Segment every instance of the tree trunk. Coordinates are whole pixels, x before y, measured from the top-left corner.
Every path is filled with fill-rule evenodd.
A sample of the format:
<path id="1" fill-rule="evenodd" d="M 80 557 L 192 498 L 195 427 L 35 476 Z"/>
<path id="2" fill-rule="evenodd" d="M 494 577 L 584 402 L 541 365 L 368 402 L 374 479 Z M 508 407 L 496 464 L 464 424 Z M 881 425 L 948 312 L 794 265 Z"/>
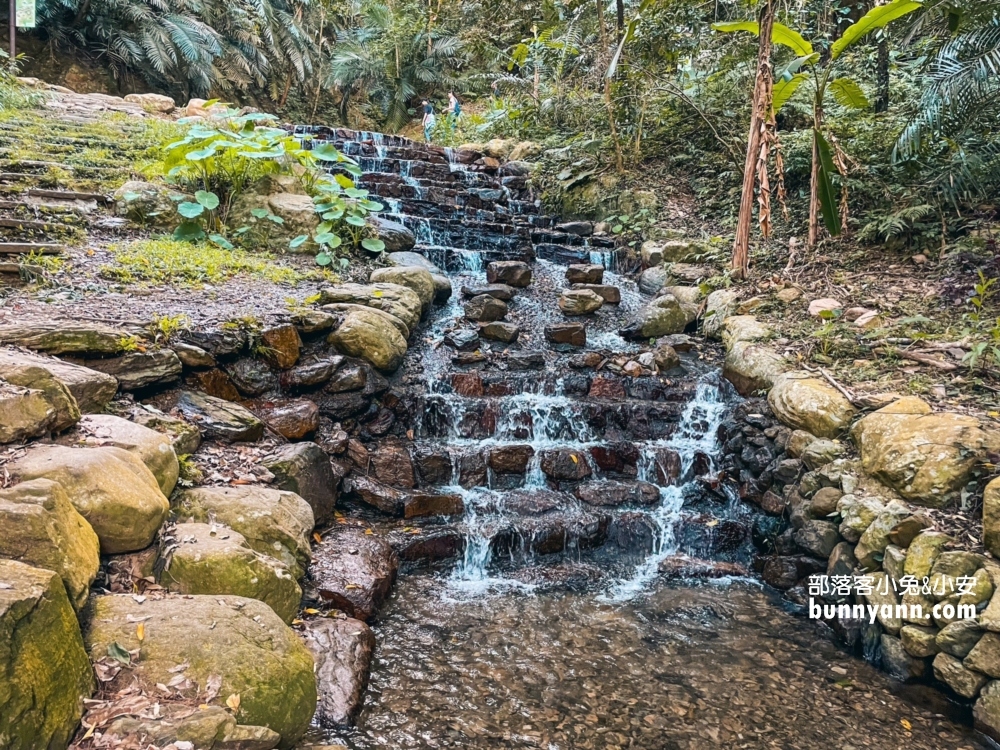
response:
<path id="1" fill-rule="evenodd" d="M 877 94 L 875 106 L 876 113 L 883 113 L 888 111 L 890 103 L 890 67 L 889 42 L 885 29 L 881 29 L 881 39 L 878 43 L 877 66 Z"/>
<path id="2" fill-rule="evenodd" d="M 762 159 L 765 176 L 767 163 L 767 141 L 763 134 L 769 119 L 772 98 L 773 80 L 771 65 L 772 35 L 774 16 L 772 0 L 767 0 L 761 11 L 757 71 L 753 96 L 752 112 L 745 163 L 741 201 L 731 266 L 737 278 L 745 278 L 749 270 L 749 250 L 750 236 L 753 220 L 754 190 Z M 762 201 L 762 211 L 769 211 L 769 202 Z"/>
<path id="3" fill-rule="evenodd" d="M 619 44 L 624 33 L 625 19 L 625 15 L 624 0 L 616 0 L 616 15 L 617 37 Z"/>
<path id="4" fill-rule="evenodd" d="M 818 97 L 814 105 L 814 134 L 812 152 L 812 163 L 810 188 L 809 220 L 807 249 L 812 250 L 818 242 L 819 228 L 819 213 L 820 209 L 819 196 L 819 155 L 817 134 L 822 132 L 823 120 L 823 113 L 822 102 Z M 818 92 L 817 97 L 822 96 Z"/>

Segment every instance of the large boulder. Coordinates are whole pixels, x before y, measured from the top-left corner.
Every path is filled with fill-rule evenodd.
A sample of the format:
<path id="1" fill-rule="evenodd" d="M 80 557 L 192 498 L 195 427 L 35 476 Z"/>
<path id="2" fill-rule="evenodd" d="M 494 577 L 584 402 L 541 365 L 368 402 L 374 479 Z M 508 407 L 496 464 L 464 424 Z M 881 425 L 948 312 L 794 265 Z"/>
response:
<path id="1" fill-rule="evenodd" d="M 61 446 L 41 446 L 30 451 L 23 457 L 8 466 L 9 472 L 23 480 L 49 479 L 62 485 L 72 503 L 97 534 L 103 555 L 139 550 L 148 546 L 167 516 L 169 505 L 154 475 L 136 455 L 116 447 L 73 448 Z"/>
<path id="2" fill-rule="evenodd" d="M 21 442 L 69 427 L 79 418 L 79 411 L 72 396 L 63 384 L 49 375 L 47 371 L 40 368 L 26 367 L 10 374 L 13 378 L 32 383 L 32 387 L 18 385 L 0 378 L 0 443 Z"/>
<path id="3" fill-rule="evenodd" d="M 316 212 L 314 201 L 310 196 L 286 191 L 281 191 L 266 196 L 266 208 L 274 215 L 280 217 L 283 221 L 280 232 L 281 236 L 291 238 L 304 234 L 308 235 L 312 233 L 320 223 L 320 215 Z"/>
<path id="4" fill-rule="evenodd" d="M 155 476 L 164 495 L 169 496 L 176 484 L 179 473 L 179 463 L 170 438 L 166 435 L 132 421 L 108 414 L 82 416 L 74 432 L 66 436 L 65 440 L 90 446 L 112 446 L 126 450 L 136 455 Z"/>
<path id="5" fill-rule="evenodd" d="M 182 391 L 176 406 L 183 416 L 195 424 L 207 437 L 235 442 L 252 442 L 260 439 L 264 432 L 264 423 L 245 408 L 234 403 L 193 391 Z"/>
<path id="6" fill-rule="evenodd" d="M 896 490 L 904 498 L 926 507 L 942 507 L 954 497 L 969 481 L 973 469 L 985 459 L 988 451 L 1000 448 L 1000 435 L 983 430 L 978 419 L 957 413 L 933 412 L 927 403 L 917 397 L 905 397 L 859 420 L 850 434 L 859 448 L 864 471 Z"/>
<path id="7" fill-rule="evenodd" d="M 56 573 L 14 561 L 0 559 L 0 706 L 0 737 L 3 747 L 11 750 L 60 749 L 68 746 L 83 713 L 83 701 L 91 697 L 94 687 L 93 672 L 82 641 L 77 617 L 70 603 L 60 576 Z"/>
<path id="8" fill-rule="evenodd" d="M 900 503 L 895 501 L 887 504 L 862 534 L 855 549 L 855 555 L 860 565 L 869 571 L 877 569 L 886 548 L 890 543 L 890 533 L 896 525 L 910 514 L 910 510 Z"/>
<path id="9" fill-rule="evenodd" d="M 410 251 L 416 245 L 416 239 L 413 233 L 404 224 L 379 216 L 369 216 L 368 221 L 378 234 L 378 238 L 385 244 L 385 252 L 390 253 Z"/>
<path id="10" fill-rule="evenodd" d="M 327 728 L 351 726 L 360 710 L 368 683 L 370 665 L 375 647 L 375 639 L 369 627 L 363 622 L 350 618 L 324 618 L 308 621 L 302 635 L 315 660 L 319 697 L 315 720 L 321 727 Z"/>
<path id="11" fill-rule="evenodd" d="M 682 332 L 688 324 L 694 321 L 697 316 L 697 306 L 680 302 L 673 294 L 663 294 L 652 301 L 638 313 L 636 320 L 620 332 L 625 338 L 640 339 L 654 338 Z"/>
<path id="12" fill-rule="evenodd" d="M 159 349 L 145 352 L 129 352 L 119 357 L 87 360 L 87 366 L 116 378 L 121 389 L 125 391 L 136 391 L 155 384 L 171 383 L 179 379 L 183 369 L 180 359 L 172 349 Z"/>
<path id="13" fill-rule="evenodd" d="M 265 603 L 236 596 L 199 596 L 147 599 L 141 603 L 129 596 L 95 597 L 84 641 L 93 659 L 105 658 L 112 643 L 128 651 L 141 650 L 141 657 L 131 663 L 129 678 L 151 694 L 157 694 L 157 684 L 166 684 L 180 675 L 196 684 L 199 693 L 207 691 L 210 680 L 222 680 L 217 692 L 221 701 L 237 695 L 239 700 L 238 718 L 241 723 L 267 727 L 281 735 L 280 748 L 292 748 L 308 727 L 317 703 L 313 658 L 296 634 Z M 144 639 L 139 640 L 135 623 L 144 622 Z"/>
<path id="14" fill-rule="evenodd" d="M 81 413 L 86 414 L 103 412 L 118 390 L 117 380 L 112 376 L 102 372 L 51 357 L 12 349 L 0 348 L 0 379 L 5 379 L 7 372 L 25 366 L 38 367 L 48 372 L 51 377 L 63 383 L 75 399 Z"/>
<path id="15" fill-rule="evenodd" d="M 104 326 L 83 326 L 61 323 L 28 323 L 30 324 L 0 326 L 0 344 L 11 344 L 56 355 L 68 354 L 85 355 L 114 355 L 121 352 L 122 342 L 129 335 L 125 331 Z"/>
<path id="16" fill-rule="evenodd" d="M 502 283 L 517 288 L 523 288 L 530 285 L 532 278 L 532 272 L 530 266 L 522 261 L 495 261 L 488 264 L 486 270 L 488 283 Z"/>
<path id="17" fill-rule="evenodd" d="M 340 478 L 334 474 L 329 457 L 317 444 L 310 442 L 301 442 L 278 447 L 260 462 L 276 477 L 272 485 L 279 489 L 295 493 L 304 499 L 312 507 L 315 525 L 324 526 L 332 521 L 339 493 Z"/>
<path id="18" fill-rule="evenodd" d="M 723 366 L 723 374 L 736 388 L 741 395 L 746 396 L 756 392 L 769 390 L 778 378 L 787 368 L 784 360 L 777 352 L 760 342 L 771 334 L 770 328 L 759 322 L 752 316 L 733 316 L 724 319 L 721 336 L 726 347 L 726 353 Z"/>
<path id="19" fill-rule="evenodd" d="M 491 322 L 500 320 L 505 317 L 509 309 L 505 302 L 490 295 L 483 294 L 471 298 L 464 306 L 464 314 L 467 319 L 480 322 Z"/>
<path id="20" fill-rule="evenodd" d="M 115 213 L 136 223 L 152 227 L 173 228 L 180 222 L 177 207 L 178 203 L 172 199 L 177 196 L 189 197 L 175 187 L 160 183 L 152 183 L 139 180 L 129 180 L 114 192 Z"/>
<path id="21" fill-rule="evenodd" d="M 260 553 L 274 557 L 293 570 L 295 578 L 299 578 L 307 567 L 311 556 L 309 536 L 314 526 L 313 512 L 308 503 L 295 493 L 255 486 L 238 486 L 234 487 L 203 487 L 186 490 L 176 499 L 174 511 L 180 522 L 218 523 L 230 527 L 242 535 L 250 547 Z"/>
<path id="22" fill-rule="evenodd" d="M 56 572 L 62 579 L 72 604 L 77 610 L 85 603 L 91 585 L 96 577 L 100 563 L 100 547 L 98 539 L 92 528 L 73 506 L 61 484 L 44 479 L 37 479 L 18 484 L 0 492 L 0 557 L 11 559 Z"/>
<path id="23" fill-rule="evenodd" d="M 204 523 L 183 523 L 175 527 L 174 536 L 178 546 L 169 553 L 169 563 L 160 575 L 160 584 L 169 591 L 187 595 L 234 595 L 258 600 L 267 604 L 286 622 L 290 623 L 298 612 L 302 591 L 289 568 L 277 559 L 251 549 L 243 536 L 232 529 Z"/>
<path id="24" fill-rule="evenodd" d="M 124 101 L 140 105 L 145 111 L 165 114 L 170 113 L 176 108 L 176 103 L 171 97 L 154 93 L 133 93 L 125 96 Z"/>
<path id="25" fill-rule="evenodd" d="M 356 308 L 340 314 L 337 326 L 328 336 L 327 341 L 339 351 L 347 355 L 364 359 L 381 371 L 389 373 L 393 372 L 401 365 L 407 350 L 407 339 L 387 318 L 394 317 L 375 309 Z M 416 295 L 408 291 L 416 300 Z"/>
<path id="26" fill-rule="evenodd" d="M 363 528 L 337 525 L 316 548 L 314 563 L 310 571 L 314 586 L 322 600 L 330 606 L 345 612 L 351 617 L 367 621 L 374 617 L 390 593 L 398 571 L 399 560 L 389 543 L 377 535 L 366 533 Z"/>
<path id="27" fill-rule="evenodd" d="M 702 325 L 702 331 L 707 338 L 720 339 L 725 319 L 731 316 L 736 312 L 739 293 L 737 289 L 720 289 L 709 294 L 706 301 Z"/>
<path id="28" fill-rule="evenodd" d="M 430 271 L 424 267 L 415 265 L 413 266 L 397 266 L 375 269 L 370 276 L 370 282 L 375 283 L 386 283 L 398 285 L 411 289 L 420 299 L 424 313 L 429 310 L 434 301 L 436 291 L 435 282 Z"/>
<path id="29" fill-rule="evenodd" d="M 405 324 L 407 329 L 406 338 L 415 330 L 419 323 L 423 312 L 423 304 L 418 294 L 408 287 L 393 283 L 375 283 L 366 285 L 351 283 L 330 287 L 324 287 L 320 292 L 320 304 L 326 309 L 325 305 L 340 303 L 361 305 L 385 312 L 397 318 Z"/>
<path id="30" fill-rule="evenodd" d="M 572 316 L 590 314 L 600 309 L 604 303 L 604 298 L 592 289 L 569 289 L 562 292 L 558 301 L 558 305 L 563 314 Z"/>
<path id="31" fill-rule="evenodd" d="M 1000 478 L 995 478 L 986 485 L 983 495 L 983 545 L 994 557 L 1000 558 Z"/>
<path id="32" fill-rule="evenodd" d="M 779 421 L 794 429 L 800 429 L 822 438 L 835 438 L 847 428 L 855 413 L 854 407 L 840 392 L 824 381 L 813 377 L 807 373 L 798 371 L 783 374 L 776 379 L 768 395 L 768 402 Z"/>

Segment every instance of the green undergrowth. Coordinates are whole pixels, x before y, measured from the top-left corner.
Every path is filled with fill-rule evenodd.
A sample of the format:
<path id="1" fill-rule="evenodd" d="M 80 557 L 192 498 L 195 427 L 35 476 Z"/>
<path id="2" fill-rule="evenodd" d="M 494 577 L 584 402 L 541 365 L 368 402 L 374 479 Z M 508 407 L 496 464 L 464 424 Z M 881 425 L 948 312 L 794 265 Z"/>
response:
<path id="1" fill-rule="evenodd" d="M 242 274 L 257 279 L 274 283 L 293 284 L 308 280 L 325 279 L 333 280 L 332 275 L 319 270 L 305 272 L 274 262 L 274 256 L 268 253 L 250 253 L 237 249 L 226 249 L 207 243 L 195 243 L 162 238 L 158 239 L 143 239 L 111 246 L 114 263 L 102 266 L 99 273 L 102 277 L 128 284 L 142 282 L 157 284 L 167 283 L 189 285 L 216 284 Z"/>

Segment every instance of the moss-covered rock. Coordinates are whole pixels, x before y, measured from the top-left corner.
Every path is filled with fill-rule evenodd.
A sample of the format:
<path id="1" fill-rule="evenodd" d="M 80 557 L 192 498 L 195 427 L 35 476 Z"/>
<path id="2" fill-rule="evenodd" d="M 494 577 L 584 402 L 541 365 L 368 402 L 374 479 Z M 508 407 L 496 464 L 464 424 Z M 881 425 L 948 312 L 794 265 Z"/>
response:
<path id="1" fill-rule="evenodd" d="M 900 503 L 894 501 L 889 503 L 878 515 L 861 536 L 855 549 L 855 555 L 860 565 L 870 571 L 878 569 L 882 554 L 890 542 L 889 534 L 896 524 L 909 514 L 910 510 Z"/>
<path id="2" fill-rule="evenodd" d="M 150 544 L 169 512 L 169 505 L 154 476 L 140 459 L 128 451 L 113 447 L 85 448 L 72 448 L 61 446 L 42 446 L 29 451 L 24 457 L 9 465 L 10 472 L 24 480 L 44 478 L 57 482 L 65 489 L 73 505 L 90 524 L 100 541 L 102 554 L 110 554 L 143 549 Z"/>
<path id="3" fill-rule="evenodd" d="M 45 479 L 37 479 L 18 484 L 0 492 L 0 557 L 16 560 L 58 573 L 62 579 L 72 604 L 77 610 L 84 605 L 100 564 L 100 548 L 98 538 L 89 524 L 73 506 L 61 484 Z"/>
<path id="4" fill-rule="evenodd" d="M 32 324 L 0 326 L 0 343 L 15 345 L 52 354 L 111 355 L 120 353 L 122 341 L 130 335 L 125 331 L 103 326 L 83 326 L 61 323 L 30 323 Z"/>
<path id="5" fill-rule="evenodd" d="M 176 456 L 190 455 L 196 451 L 201 443 L 201 432 L 195 425 L 173 416 L 167 415 L 148 406 L 140 405 L 131 412 L 130 418 L 138 424 L 167 436 L 173 447 Z"/>
<path id="6" fill-rule="evenodd" d="M 792 428 L 804 430 L 820 438 L 835 438 L 847 429 L 855 413 L 854 407 L 841 393 L 824 381 L 801 371 L 796 371 L 783 374 L 776 379 L 768 395 L 768 402 L 779 421 Z"/>
<path id="7" fill-rule="evenodd" d="M 236 719 L 242 724 L 265 726 L 281 735 L 281 748 L 290 748 L 304 734 L 315 711 L 317 696 L 313 658 L 294 632 L 264 603 L 243 597 L 215 595 L 150 599 L 139 605 L 131 596 L 104 596 L 94 598 L 84 642 L 93 659 L 104 657 L 113 642 L 128 650 L 139 650 L 139 658 L 133 662 L 131 677 L 151 693 L 156 693 L 156 683 L 166 684 L 178 674 L 177 665 L 188 664 L 182 673 L 204 691 L 211 676 L 221 677 L 220 701 L 232 695 L 240 696 Z M 144 640 L 137 640 L 135 619 L 144 618 Z"/>
<path id="8" fill-rule="evenodd" d="M 154 227 L 173 228 L 180 222 L 176 207 L 177 203 L 171 198 L 180 195 L 189 198 L 193 197 L 184 194 L 173 186 L 130 179 L 114 192 L 115 210 L 117 215 L 128 218 L 137 223 Z"/>
<path id="9" fill-rule="evenodd" d="M 1000 445 L 1000 436 L 982 429 L 978 419 L 961 414 L 940 412 L 934 414 L 927 403 L 916 397 L 905 397 L 859 420 L 851 434 L 860 451 L 863 469 L 913 502 L 929 507 L 942 507 L 969 481 L 973 468 L 985 459 L 987 451 L 995 449 Z"/>
<path id="10" fill-rule="evenodd" d="M 295 578 L 300 577 L 308 565 L 311 555 L 309 536 L 314 526 L 314 515 L 308 503 L 295 493 L 254 486 L 204 487 L 187 490 L 179 495 L 175 503 L 175 512 L 180 521 L 215 522 L 226 525 L 241 534 L 252 549 L 278 559 L 292 570 Z"/>
<path id="11" fill-rule="evenodd" d="M 94 688 L 93 674 L 81 636 L 77 619 L 59 574 L 14 561 L 0 559 L 0 620 L 0 746 L 8 750 L 37 750 L 41 748 L 66 748 L 83 714 L 83 701 L 91 696 Z"/>
<path id="12" fill-rule="evenodd" d="M 38 367 L 48 372 L 51 377 L 63 383 L 75 399 L 80 412 L 86 414 L 103 412 L 118 390 L 117 380 L 112 376 L 102 372 L 47 356 L 13 349 L 0 348 L 0 378 L 5 378 L 9 369 L 27 366 Z"/>
<path id="13" fill-rule="evenodd" d="M 672 294 L 663 294 L 652 301 L 637 314 L 635 321 L 621 331 L 622 335 L 628 338 L 638 339 L 653 338 L 682 332 L 687 325 L 695 320 L 697 313 L 697 306 L 684 303 L 680 301 Z"/>
<path id="14" fill-rule="evenodd" d="M 267 604 L 286 622 L 290 623 L 297 613 L 301 599 L 302 591 L 288 567 L 279 560 L 252 550 L 242 535 L 230 528 L 200 523 L 186 523 L 177 525 L 175 536 L 179 546 L 170 553 L 170 564 L 161 574 L 160 583 L 171 592 L 194 595 L 201 594 L 235 595 L 258 600 Z"/>
<path id="15" fill-rule="evenodd" d="M 53 376 L 49 370 L 32 364 L 13 364 L 0 367 L 0 384 L 5 384 L 0 392 L 0 443 L 36 437 L 49 431 L 60 432 L 69 428 L 81 417 L 77 402 L 65 384 Z"/>
<path id="16" fill-rule="evenodd" d="M 420 299 L 424 314 L 432 306 L 436 292 L 436 287 L 434 279 L 430 271 L 425 267 L 414 265 L 412 266 L 398 266 L 375 269 L 370 276 L 370 280 L 373 284 L 386 283 L 402 286 L 412 290 Z"/>
<path id="17" fill-rule="evenodd" d="M 418 294 L 407 287 L 394 283 L 375 283 L 366 285 L 349 283 L 331 287 L 325 287 L 320 292 L 320 304 L 324 306 L 329 304 L 344 303 L 361 305 L 385 312 L 399 319 L 406 325 L 408 332 L 406 338 L 416 329 L 422 316 L 423 305 Z"/>
<path id="18" fill-rule="evenodd" d="M 364 359 L 383 372 L 393 372 L 401 365 L 407 350 L 407 341 L 380 310 L 354 309 L 342 315 L 337 327 L 328 337 L 327 342 L 344 354 Z"/>
<path id="19" fill-rule="evenodd" d="M 179 470 L 178 460 L 170 438 L 154 430 L 131 421 L 115 416 L 102 414 L 84 416 L 78 424 L 75 432 L 67 436 L 68 440 L 90 446 L 111 446 L 126 450 L 135 455 L 146 465 L 156 478 L 161 490 L 165 496 L 169 496 L 177 482 Z"/>

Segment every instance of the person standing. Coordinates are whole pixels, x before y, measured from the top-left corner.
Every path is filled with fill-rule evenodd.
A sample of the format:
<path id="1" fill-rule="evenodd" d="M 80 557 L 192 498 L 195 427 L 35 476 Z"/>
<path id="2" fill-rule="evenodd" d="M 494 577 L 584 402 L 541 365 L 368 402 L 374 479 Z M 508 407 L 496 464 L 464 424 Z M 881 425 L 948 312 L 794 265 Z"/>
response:
<path id="1" fill-rule="evenodd" d="M 453 91 L 449 91 L 448 95 L 449 105 L 449 123 L 451 132 L 454 132 L 458 121 L 461 115 L 461 103 Z"/>
<path id="2" fill-rule="evenodd" d="M 423 116 L 422 120 L 425 142 L 431 143 L 433 129 L 436 121 L 433 108 L 427 99 L 422 100 L 423 110 Z"/>

